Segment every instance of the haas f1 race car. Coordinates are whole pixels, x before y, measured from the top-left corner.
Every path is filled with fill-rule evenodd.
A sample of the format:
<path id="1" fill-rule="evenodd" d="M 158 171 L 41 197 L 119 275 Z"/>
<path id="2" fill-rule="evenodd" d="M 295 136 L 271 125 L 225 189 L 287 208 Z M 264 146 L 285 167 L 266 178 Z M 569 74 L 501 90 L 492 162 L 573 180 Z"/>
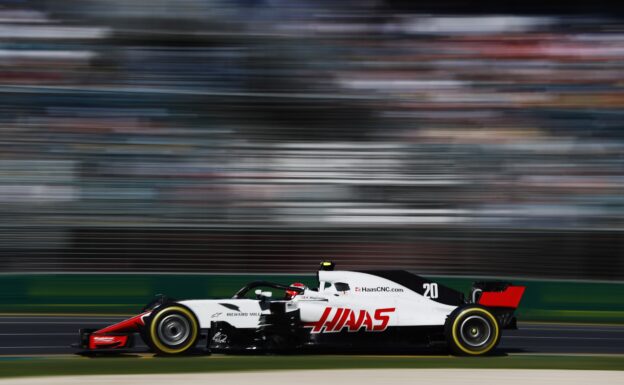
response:
<path id="1" fill-rule="evenodd" d="M 79 348 L 85 353 L 123 351 L 132 346 L 134 335 L 138 333 L 151 350 L 162 355 L 179 355 L 187 353 L 197 346 L 218 353 L 307 351 L 321 348 L 334 350 L 405 349 L 427 346 L 447 346 L 452 353 L 460 355 L 484 355 L 493 350 L 500 341 L 502 329 L 516 327 L 514 313 L 526 288 L 502 282 L 476 282 L 467 298 L 460 292 L 406 271 L 334 271 L 334 263 L 324 261 L 318 274 L 318 288 L 310 288 L 299 283 L 285 285 L 262 281 L 252 282 L 240 289 L 232 298 L 216 299 L 170 300 L 162 296 L 146 306 L 141 314 L 99 330 L 81 329 Z M 284 293 L 278 298 L 268 289 Z"/>

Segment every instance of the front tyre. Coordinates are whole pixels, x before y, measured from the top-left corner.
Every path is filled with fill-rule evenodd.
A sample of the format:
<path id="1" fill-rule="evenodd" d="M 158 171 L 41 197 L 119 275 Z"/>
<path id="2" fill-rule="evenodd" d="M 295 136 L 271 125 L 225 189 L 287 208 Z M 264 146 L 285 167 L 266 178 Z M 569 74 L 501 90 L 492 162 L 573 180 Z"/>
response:
<path id="1" fill-rule="evenodd" d="M 149 345 L 158 353 L 164 355 L 181 355 L 190 351 L 195 345 L 199 336 L 199 325 L 194 315 L 191 311 L 184 307 L 176 305 L 170 305 L 159 310 L 150 319 L 148 327 L 148 333 Z"/>
<path id="2" fill-rule="evenodd" d="M 487 354 L 497 346 L 500 340 L 500 327 L 496 318 L 490 311 L 485 308 L 478 306 L 468 306 L 457 310 L 449 316 L 446 326 L 446 338 L 452 353 L 459 355 L 467 355 L 474 356 Z"/>

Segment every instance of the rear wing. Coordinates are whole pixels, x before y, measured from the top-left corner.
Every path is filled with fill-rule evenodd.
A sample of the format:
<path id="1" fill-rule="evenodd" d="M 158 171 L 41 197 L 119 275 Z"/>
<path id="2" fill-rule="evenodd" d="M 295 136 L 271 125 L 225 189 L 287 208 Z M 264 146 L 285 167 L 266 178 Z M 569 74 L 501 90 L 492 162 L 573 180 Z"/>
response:
<path id="1" fill-rule="evenodd" d="M 495 281 L 488 282 L 474 282 L 471 293 L 471 299 L 472 303 L 478 304 L 483 306 L 490 307 L 505 308 L 516 309 L 518 306 L 526 288 L 525 286 L 517 286 L 507 282 Z"/>

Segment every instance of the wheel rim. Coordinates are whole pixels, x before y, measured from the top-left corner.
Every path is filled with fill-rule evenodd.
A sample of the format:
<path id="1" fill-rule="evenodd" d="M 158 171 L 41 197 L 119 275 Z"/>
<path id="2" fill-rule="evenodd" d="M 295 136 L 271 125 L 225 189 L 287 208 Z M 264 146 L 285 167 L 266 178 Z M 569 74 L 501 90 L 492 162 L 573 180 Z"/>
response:
<path id="1" fill-rule="evenodd" d="M 178 346 L 184 344 L 187 340 L 191 332 L 190 322 L 184 316 L 177 314 L 171 314 L 164 317 L 158 326 L 157 331 L 159 339 L 165 344 L 169 346 Z"/>
<path id="2" fill-rule="evenodd" d="M 486 345 L 489 341 L 492 334 L 492 329 L 489 322 L 483 317 L 479 315 L 473 315 L 468 317 L 461 323 L 460 330 L 460 334 L 464 343 L 473 348 L 478 348 Z"/>

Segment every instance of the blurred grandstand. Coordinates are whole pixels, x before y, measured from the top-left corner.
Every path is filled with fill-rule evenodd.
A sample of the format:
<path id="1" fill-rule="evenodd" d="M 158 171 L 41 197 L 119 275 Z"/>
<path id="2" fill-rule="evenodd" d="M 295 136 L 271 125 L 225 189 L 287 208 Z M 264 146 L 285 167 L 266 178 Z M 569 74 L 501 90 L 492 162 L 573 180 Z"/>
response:
<path id="1" fill-rule="evenodd" d="M 3 272 L 32 271 L 305 272 L 326 256 L 345 268 L 394 267 L 429 273 L 622 279 L 624 273 L 624 21 L 616 14 L 459 14 L 448 11 L 432 14 L 394 2 L 372 1 L 208 1 L 204 0 L 82 1 L 0 1 L 0 257 Z"/>

